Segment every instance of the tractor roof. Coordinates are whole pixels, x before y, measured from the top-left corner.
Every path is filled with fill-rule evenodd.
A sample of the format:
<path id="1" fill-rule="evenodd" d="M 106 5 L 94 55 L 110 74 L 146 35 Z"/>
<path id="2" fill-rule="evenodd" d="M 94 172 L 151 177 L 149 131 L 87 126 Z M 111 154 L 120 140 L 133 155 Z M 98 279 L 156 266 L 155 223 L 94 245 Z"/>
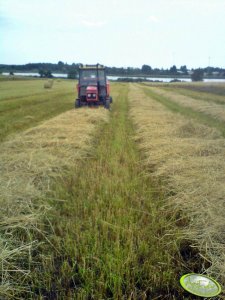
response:
<path id="1" fill-rule="evenodd" d="M 84 65 L 81 64 L 79 67 L 79 69 L 95 69 L 98 70 L 96 69 L 102 70 L 106 68 L 104 66 L 99 64 L 93 65 L 86 65 L 88 64 Z"/>

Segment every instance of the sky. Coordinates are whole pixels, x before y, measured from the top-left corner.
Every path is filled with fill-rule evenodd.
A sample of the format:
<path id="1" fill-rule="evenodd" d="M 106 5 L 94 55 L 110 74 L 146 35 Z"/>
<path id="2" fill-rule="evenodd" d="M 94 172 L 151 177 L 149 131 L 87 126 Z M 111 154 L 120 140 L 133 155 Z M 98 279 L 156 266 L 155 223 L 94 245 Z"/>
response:
<path id="1" fill-rule="evenodd" d="M 194 68 L 211 66 L 225 68 L 225 0 L 0 0 L 0 64 L 21 64 L 43 62 L 57 63 L 61 60 L 65 63 L 86 63 L 91 64 L 100 63 L 112 67 L 141 67 L 144 63 L 154 68 L 169 68 L 173 65 L 180 66 L 185 64 L 189 68 Z"/>

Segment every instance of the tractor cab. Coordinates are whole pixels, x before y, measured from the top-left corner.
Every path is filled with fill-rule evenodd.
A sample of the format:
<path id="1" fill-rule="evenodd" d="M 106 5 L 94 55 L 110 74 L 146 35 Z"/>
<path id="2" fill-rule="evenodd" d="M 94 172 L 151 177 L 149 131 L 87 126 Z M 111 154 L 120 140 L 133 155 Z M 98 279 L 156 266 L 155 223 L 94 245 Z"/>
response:
<path id="1" fill-rule="evenodd" d="M 109 110 L 110 106 L 110 103 L 112 103 L 112 99 L 109 94 L 109 83 L 106 76 L 105 67 L 101 65 L 97 64 L 98 65 L 81 65 L 79 68 L 79 81 L 77 86 L 78 96 L 75 102 L 75 107 L 77 108 L 83 106 L 97 106 L 102 105 Z"/>

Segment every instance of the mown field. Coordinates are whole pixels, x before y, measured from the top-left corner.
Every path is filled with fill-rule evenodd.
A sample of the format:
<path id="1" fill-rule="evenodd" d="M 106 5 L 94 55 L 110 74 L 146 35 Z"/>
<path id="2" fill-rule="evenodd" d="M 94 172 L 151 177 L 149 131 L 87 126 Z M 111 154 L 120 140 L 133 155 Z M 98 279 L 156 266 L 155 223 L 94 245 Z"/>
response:
<path id="1" fill-rule="evenodd" d="M 7 135 L 24 130 L 32 126 L 39 124 L 39 122 L 57 115 L 71 108 L 71 99 L 75 99 L 76 86 L 74 81 L 66 80 L 55 80 L 54 85 L 52 89 L 45 89 L 44 84 L 46 80 L 15 80 L 2 81 L 0 78 L 0 141 L 2 141 Z"/>
<path id="2" fill-rule="evenodd" d="M 1 273 L 0 298 L 7 299 L 198 299 L 186 293 L 179 285 L 179 277 L 186 273 L 199 272 L 211 275 L 224 285 L 225 281 L 224 220 L 224 145 L 224 100 L 223 87 L 213 86 L 209 91 L 202 87 L 180 85 L 112 84 L 112 96 L 114 101 L 110 112 L 103 108 L 74 110 L 75 81 L 55 81 L 51 89 L 44 89 L 42 80 L 0 81 L 0 220 Z M 222 295 L 216 299 L 224 299 Z"/>

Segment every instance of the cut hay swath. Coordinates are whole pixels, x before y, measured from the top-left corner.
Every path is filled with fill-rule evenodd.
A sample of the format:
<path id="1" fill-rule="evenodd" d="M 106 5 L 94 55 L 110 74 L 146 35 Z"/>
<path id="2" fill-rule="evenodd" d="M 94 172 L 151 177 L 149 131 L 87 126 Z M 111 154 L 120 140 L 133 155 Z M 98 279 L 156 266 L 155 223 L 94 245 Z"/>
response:
<path id="1" fill-rule="evenodd" d="M 208 84 L 206 82 L 198 84 L 192 83 L 185 83 L 185 85 L 182 84 L 172 85 L 169 84 L 163 87 L 164 90 L 169 90 L 188 97 L 193 98 L 197 100 L 202 100 L 209 103 L 215 103 L 224 105 L 225 103 L 225 84 Z"/>
<path id="2" fill-rule="evenodd" d="M 225 285 L 225 200 L 225 159 L 225 141 L 217 130 L 197 123 L 196 121 L 186 119 L 180 115 L 171 112 L 158 102 L 146 96 L 142 90 L 137 86 L 131 86 L 129 95 L 130 103 L 130 114 L 134 122 L 137 132 L 136 139 L 144 155 L 144 164 L 148 165 L 152 176 L 160 180 L 168 192 L 168 207 L 172 207 L 174 211 L 182 211 L 182 215 L 187 216 L 189 221 L 185 226 L 184 233 L 184 238 L 192 241 L 192 246 L 198 248 L 200 252 L 210 263 L 210 267 L 205 270 L 203 265 L 201 271 L 213 276 Z"/>
<path id="3" fill-rule="evenodd" d="M 168 91 L 162 90 L 164 89 L 155 88 L 151 87 L 152 92 L 156 93 L 157 94 L 166 98 L 172 102 L 176 103 L 186 108 L 190 108 L 196 111 L 200 112 L 213 118 L 220 121 L 225 122 L 225 108 L 224 104 L 219 104 L 211 102 L 207 102 L 203 100 L 197 99 L 179 94 L 179 93 Z"/>
<path id="4" fill-rule="evenodd" d="M 31 253 L 37 245 L 36 241 L 32 239 L 32 232 L 37 231 L 44 236 L 45 232 L 41 233 L 41 225 L 46 214 L 52 208 L 44 201 L 46 193 L 51 192 L 52 183 L 58 178 L 65 176 L 73 170 L 80 160 L 84 159 L 91 147 L 93 132 L 100 123 L 108 120 L 108 112 L 103 109 L 94 110 L 84 109 L 77 111 L 73 110 L 62 114 L 38 126 L 12 137 L 0 145 L 0 250 L 0 258 L 1 262 L 0 267 L 1 274 L 0 293 L 0 298 L 8 299 L 13 297 L 15 291 L 19 289 L 24 289 L 23 284 L 23 279 L 29 277 L 29 265 L 31 258 Z M 18 278 L 18 282 L 14 281 Z"/>

